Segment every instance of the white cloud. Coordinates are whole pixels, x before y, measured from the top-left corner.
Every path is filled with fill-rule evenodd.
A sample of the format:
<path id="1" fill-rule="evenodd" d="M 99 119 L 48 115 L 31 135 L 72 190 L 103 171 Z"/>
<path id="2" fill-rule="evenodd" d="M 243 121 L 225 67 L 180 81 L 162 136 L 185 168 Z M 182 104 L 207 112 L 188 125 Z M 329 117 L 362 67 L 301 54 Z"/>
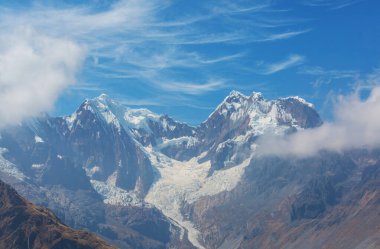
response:
<path id="1" fill-rule="evenodd" d="M 358 80 L 360 75 L 359 71 L 351 70 L 332 70 L 326 69 L 318 66 L 314 67 L 306 66 L 299 69 L 298 72 L 300 74 L 314 76 L 318 77 L 312 82 L 312 86 L 316 89 L 317 89 L 324 85 L 328 85 L 332 83 L 336 82 L 336 80 L 340 80 L 344 79 L 346 81 L 351 80 L 356 81 Z"/>
<path id="2" fill-rule="evenodd" d="M 317 76 L 322 76 L 327 78 L 336 79 L 349 78 L 353 78 L 358 77 L 359 74 L 358 71 L 352 70 L 327 70 L 321 67 L 304 67 L 298 72 L 301 74 Z"/>
<path id="3" fill-rule="evenodd" d="M 158 58 L 167 67 L 182 67 L 207 66 L 207 64 L 217 63 L 221 60 L 214 60 L 196 50 L 190 51 L 187 45 L 192 44 L 197 45 L 215 43 L 250 43 L 260 41 L 272 41 L 290 38 L 308 31 L 289 31 L 289 26 L 297 23 L 282 16 L 280 18 L 276 17 L 276 12 L 272 11 L 273 5 L 270 1 L 262 0 L 252 3 L 241 4 L 225 1 L 211 5 L 203 3 L 193 6 L 203 13 L 189 12 L 186 16 L 176 15 L 165 18 L 167 10 L 171 8 L 174 3 L 170 1 L 132 0 L 120 0 L 110 4 L 107 8 L 94 10 L 94 5 L 70 5 L 63 7 L 45 7 L 37 5 L 27 11 L 2 11 L 1 26 L 18 25 L 30 25 L 40 32 L 56 37 L 67 37 L 73 40 L 86 44 L 91 54 L 96 57 L 104 57 L 117 60 L 121 64 L 131 64 L 137 67 L 151 67 Z M 240 56 L 221 53 L 215 57 L 223 58 L 224 62 L 236 59 Z M 224 24 L 217 29 L 209 30 L 203 22 L 219 23 L 223 20 Z M 287 26 L 286 32 L 280 32 L 284 22 Z M 271 24 L 268 28 L 264 24 Z M 156 70 L 161 70 L 158 66 Z"/>
<path id="4" fill-rule="evenodd" d="M 227 87 L 227 85 L 224 81 L 220 80 L 211 80 L 206 83 L 202 84 L 197 84 L 185 82 L 179 82 L 165 83 L 160 85 L 164 90 L 172 92 L 182 93 L 194 95 L 204 94 L 205 93 L 222 89 Z"/>
<path id="5" fill-rule="evenodd" d="M 295 66 L 298 65 L 302 64 L 305 60 L 305 57 L 302 56 L 297 54 L 293 54 L 295 55 L 290 55 L 287 59 L 282 61 L 270 64 L 266 64 L 264 68 L 261 72 L 263 74 L 267 75 L 276 73 Z"/>
<path id="6" fill-rule="evenodd" d="M 54 102 L 62 91 L 69 85 L 75 83 L 75 75 L 79 69 L 84 58 L 85 52 L 84 48 L 69 40 L 63 39 L 58 39 L 39 34 L 32 29 L 27 27 L 18 27 L 10 32 L 2 32 L 0 35 L 0 127 L 18 122 L 24 118 L 37 115 L 52 108 Z"/>
<path id="7" fill-rule="evenodd" d="M 360 97 L 360 92 L 357 91 L 353 94 L 349 96 L 340 96 L 336 101 L 334 115 L 335 117 L 334 122 L 328 122 L 317 128 L 303 130 L 291 135 L 281 137 L 277 136 L 264 136 L 258 141 L 259 145 L 259 153 L 264 154 L 286 155 L 309 156 L 313 155 L 322 150 L 330 150 L 340 152 L 351 149 L 358 148 L 365 148 L 370 149 L 380 146 L 380 86 L 374 86 L 369 97 L 363 101 Z"/>
<path id="8" fill-rule="evenodd" d="M 315 7 L 326 7 L 330 9 L 331 10 L 335 10 L 344 8 L 360 2 L 364 0 L 304 0 L 303 3 L 305 5 Z"/>
<path id="9" fill-rule="evenodd" d="M 280 33 L 276 33 L 268 35 L 269 36 L 256 40 L 259 42 L 273 41 L 289 39 L 296 36 L 312 31 L 310 29 L 306 29 L 308 30 L 295 31 Z"/>

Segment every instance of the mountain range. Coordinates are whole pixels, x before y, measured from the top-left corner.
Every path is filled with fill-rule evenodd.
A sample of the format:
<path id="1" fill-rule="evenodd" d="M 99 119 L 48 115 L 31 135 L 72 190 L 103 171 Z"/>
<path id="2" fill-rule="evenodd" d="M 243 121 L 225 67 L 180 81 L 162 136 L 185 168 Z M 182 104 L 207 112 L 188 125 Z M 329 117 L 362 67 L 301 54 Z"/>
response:
<path id="1" fill-rule="evenodd" d="M 206 120 L 196 127 L 177 121 L 166 115 L 159 115 L 146 109 L 135 109 L 127 107 L 103 94 L 96 98 L 85 100 L 73 114 L 63 117 L 53 117 L 46 115 L 3 129 L 0 133 L 0 178 L 12 186 L 23 196 L 37 204 L 52 209 L 64 223 L 76 228 L 84 228 L 96 233 L 112 244 L 121 248 L 205 248 L 209 249 L 262 248 L 380 248 L 380 149 L 359 149 L 342 152 L 321 151 L 316 155 L 306 157 L 266 155 L 257 154 L 258 139 L 268 135 L 288 136 L 301 130 L 319 127 L 323 122 L 312 104 L 299 97 L 291 97 L 267 100 L 259 93 L 255 92 L 248 96 L 233 90 Z"/>

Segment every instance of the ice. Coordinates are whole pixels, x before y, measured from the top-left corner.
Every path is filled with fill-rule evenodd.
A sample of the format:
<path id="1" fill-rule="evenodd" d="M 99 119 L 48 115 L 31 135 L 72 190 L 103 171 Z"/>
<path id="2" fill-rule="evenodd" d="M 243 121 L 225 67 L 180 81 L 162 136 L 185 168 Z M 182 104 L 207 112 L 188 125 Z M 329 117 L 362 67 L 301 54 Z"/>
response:
<path id="1" fill-rule="evenodd" d="M 182 137 L 170 139 L 162 139 L 162 143 L 157 145 L 156 148 L 156 149 L 160 150 L 166 147 L 171 146 L 179 146 L 183 144 L 184 143 L 186 143 L 186 147 L 189 148 L 194 146 L 198 144 L 199 142 L 199 140 L 197 138 L 188 136 L 184 136 Z"/>
<path id="2" fill-rule="evenodd" d="M 151 188 L 145 199 L 146 202 L 151 204 L 158 208 L 168 217 L 175 221 L 181 227 L 188 232 L 190 242 L 197 248 L 205 248 L 198 242 L 199 232 L 195 226 L 182 215 L 181 208 L 185 202 L 192 203 L 204 196 L 212 196 L 224 191 L 230 191 L 236 186 L 244 172 L 244 168 L 248 165 L 250 159 L 248 159 L 238 166 L 225 170 L 216 172 L 210 177 L 207 176 L 211 166 L 210 161 L 200 164 L 198 162 L 198 158 L 194 158 L 186 162 L 177 161 L 167 157 L 160 153 L 151 153 L 151 159 L 152 163 L 157 169 L 161 177 L 158 180 Z"/>
<path id="3" fill-rule="evenodd" d="M 91 180 L 91 183 L 94 188 L 103 198 L 104 203 L 113 205 L 126 206 L 139 206 L 137 207 L 145 206 L 147 205 L 139 198 L 137 196 L 133 191 L 127 191 L 121 188 L 116 187 L 111 185 L 104 182 L 93 180 Z"/>

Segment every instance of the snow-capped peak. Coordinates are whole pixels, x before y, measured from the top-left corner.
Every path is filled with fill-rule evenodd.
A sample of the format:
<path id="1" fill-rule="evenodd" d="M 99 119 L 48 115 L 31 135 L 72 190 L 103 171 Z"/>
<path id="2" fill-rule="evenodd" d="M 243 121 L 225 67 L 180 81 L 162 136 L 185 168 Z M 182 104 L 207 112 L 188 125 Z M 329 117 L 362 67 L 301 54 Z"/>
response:
<path id="1" fill-rule="evenodd" d="M 97 108 L 102 109 L 108 108 L 108 109 L 115 105 L 119 105 L 117 103 L 108 97 L 108 95 L 104 94 L 99 95 L 99 96 L 92 99 L 86 100 L 87 103 L 91 105 L 92 105 Z"/>
<path id="2" fill-rule="evenodd" d="M 264 100 L 263 96 L 261 92 L 252 92 L 251 97 L 250 95 L 250 99 L 257 101 L 259 101 Z"/>
<path id="3" fill-rule="evenodd" d="M 247 98 L 247 96 L 238 91 L 234 90 L 232 90 L 227 97 L 227 98 L 230 97 L 234 97 L 241 98 L 239 97 L 246 98 Z"/>
<path id="4" fill-rule="evenodd" d="M 105 93 L 95 98 L 86 100 L 75 113 L 65 118 L 65 119 L 70 131 L 75 123 L 81 124 L 81 117 L 84 112 L 91 112 L 99 119 L 116 127 L 119 131 L 124 130 L 128 132 L 131 136 L 146 146 L 151 143 L 155 143 L 155 139 L 170 138 L 177 137 L 183 135 L 191 135 L 193 129 L 185 124 L 177 122 L 165 115 L 160 115 L 144 108 L 130 108 L 117 101 L 111 99 Z"/>
<path id="5" fill-rule="evenodd" d="M 231 103 L 236 102 L 234 103 L 239 103 L 243 101 L 248 99 L 248 96 L 245 95 L 237 91 L 233 90 L 234 91 L 231 91 L 229 95 L 225 98 L 221 104 L 222 105 L 224 103 Z"/>
<path id="6" fill-rule="evenodd" d="M 313 108 L 313 105 L 304 100 L 302 97 L 295 96 L 284 98 L 280 98 L 276 100 L 266 100 L 260 92 L 253 92 L 249 97 L 236 91 L 232 91 L 216 109 L 203 124 L 207 127 L 219 127 L 227 125 L 229 127 L 239 127 L 246 122 L 248 122 L 250 127 L 263 127 L 262 131 L 267 128 L 281 126 L 294 126 L 304 128 L 313 127 L 321 123 L 320 118 Z"/>
<path id="7" fill-rule="evenodd" d="M 314 105 L 313 104 L 308 102 L 304 99 L 298 96 L 289 96 L 291 97 L 281 98 L 279 99 L 286 100 L 294 100 L 299 102 L 311 108 L 314 108 Z"/>
<path id="8" fill-rule="evenodd" d="M 111 99 L 106 94 L 102 94 L 94 99 L 87 100 L 86 104 L 90 105 L 90 110 L 96 113 L 101 115 L 107 123 L 112 123 L 119 127 L 121 126 L 127 129 L 143 129 L 149 132 L 148 120 L 154 121 L 158 123 L 161 116 L 148 110 L 148 109 L 141 108 L 133 109 L 135 108 L 130 108 L 118 102 Z"/>
<path id="9" fill-rule="evenodd" d="M 101 100 L 105 100 L 109 99 L 109 96 L 107 94 L 103 93 L 101 94 L 97 97 L 95 98 Z"/>

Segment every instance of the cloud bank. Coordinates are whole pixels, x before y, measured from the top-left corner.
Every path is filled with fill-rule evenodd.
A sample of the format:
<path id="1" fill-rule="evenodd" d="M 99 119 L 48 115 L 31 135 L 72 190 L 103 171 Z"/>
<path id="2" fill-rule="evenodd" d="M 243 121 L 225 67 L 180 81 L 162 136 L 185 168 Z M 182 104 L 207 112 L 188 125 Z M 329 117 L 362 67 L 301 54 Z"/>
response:
<path id="1" fill-rule="evenodd" d="M 85 49 L 74 42 L 66 39 L 60 39 L 54 38 L 37 33 L 32 28 L 24 27 L 19 27 L 9 32 L 2 32 L 0 35 L 0 127 L 16 123 L 21 121 L 25 118 L 35 116 L 52 108 L 54 102 L 62 91 L 68 86 L 75 82 L 75 75 L 81 66 L 84 59 Z"/>
<path id="2" fill-rule="evenodd" d="M 302 130 L 296 133 L 285 136 L 264 136 L 258 140 L 259 147 L 258 152 L 262 155 L 277 155 L 281 156 L 294 155 L 303 157 L 315 155 L 322 150 L 329 150 L 339 152 L 356 148 L 361 148 L 370 149 L 380 146 L 380 86 L 374 86 L 367 98 L 363 100 L 360 96 L 360 91 L 357 91 L 353 94 L 349 96 L 340 96 L 336 101 L 334 113 L 335 118 L 333 122 L 328 122 L 317 128 Z"/>

